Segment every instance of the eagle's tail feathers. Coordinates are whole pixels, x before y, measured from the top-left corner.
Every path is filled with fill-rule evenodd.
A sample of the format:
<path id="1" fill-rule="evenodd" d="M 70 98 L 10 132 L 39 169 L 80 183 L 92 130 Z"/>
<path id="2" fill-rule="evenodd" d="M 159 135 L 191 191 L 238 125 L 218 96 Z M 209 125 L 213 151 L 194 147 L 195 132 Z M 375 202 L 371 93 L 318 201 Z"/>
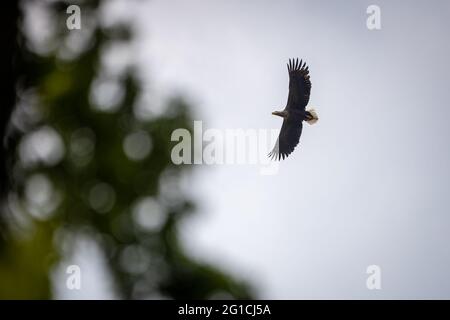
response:
<path id="1" fill-rule="evenodd" d="M 316 123 L 319 119 L 319 118 L 315 110 L 313 109 L 309 109 L 311 110 L 306 110 L 312 115 L 312 119 L 305 121 L 309 124 L 312 125 Z"/>

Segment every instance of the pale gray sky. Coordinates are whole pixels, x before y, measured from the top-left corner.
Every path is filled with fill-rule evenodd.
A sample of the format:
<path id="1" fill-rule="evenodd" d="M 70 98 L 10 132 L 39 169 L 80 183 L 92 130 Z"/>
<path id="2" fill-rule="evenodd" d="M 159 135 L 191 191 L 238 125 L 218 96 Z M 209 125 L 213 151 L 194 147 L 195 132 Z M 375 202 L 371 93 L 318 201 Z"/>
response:
<path id="1" fill-rule="evenodd" d="M 310 67 L 312 86 L 310 105 L 316 107 L 320 120 L 315 126 L 305 125 L 300 145 L 290 157 L 281 163 L 278 175 L 262 177 L 253 166 L 227 166 L 199 167 L 190 184 L 192 192 L 200 204 L 200 212 L 185 223 L 183 231 L 184 243 L 192 253 L 256 284 L 261 298 L 370 298 L 450 298 L 450 232 L 450 146 L 449 107 L 450 1 L 261 1 L 155 0 L 127 7 L 117 2 L 111 11 L 136 17 L 141 36 L 134 51 L 152 90 L 169 94 L 175 90 L 187 93 L 196 106 L 196 119 L 205 121 L 204 126 L 218 128 L 279 128 L 282 122 L 270 112 L 286 103 L 288 80 L 285 64 L 291 56 L 305 59 Z M 380 265 L 382 272 L 382 291 L 371 291 L 366 288 L 366 267 L 372 264 Z M 366 27 L 366 9 L 371 3 L 381 7 L 381 30 L 369 31 Z"/>

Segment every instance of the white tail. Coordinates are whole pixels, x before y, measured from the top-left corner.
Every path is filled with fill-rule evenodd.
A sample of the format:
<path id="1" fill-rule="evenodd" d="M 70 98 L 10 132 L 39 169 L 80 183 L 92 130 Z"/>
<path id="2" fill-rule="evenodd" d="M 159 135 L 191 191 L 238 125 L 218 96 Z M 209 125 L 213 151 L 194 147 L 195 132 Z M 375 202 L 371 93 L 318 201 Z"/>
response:
<path id="1" fill-rule="evenodd" d="M 315 124 L 319 119 L 317 114 L 315 110 L 313 109 L 308 109 L 310 110 L 306 110 L 314 117 L 310 120 L 307 120 L 306 122 L 311 125 Z"/>

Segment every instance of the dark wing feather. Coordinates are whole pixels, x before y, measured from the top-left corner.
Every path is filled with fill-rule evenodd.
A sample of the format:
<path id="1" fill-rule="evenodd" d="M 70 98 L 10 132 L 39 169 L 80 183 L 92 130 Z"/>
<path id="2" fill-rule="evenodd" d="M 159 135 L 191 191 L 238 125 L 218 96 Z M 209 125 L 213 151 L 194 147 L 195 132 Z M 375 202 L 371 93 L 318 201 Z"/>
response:
<path id="1" fill-rule="evenodd" d="M 306 66 L 306 62 L 302 62 L 302 59 L 299 63 L 298 58 L 296 60 L 290 59 L 288 64 L 289 82 L 289 91 L 288 100 L 287 104 L 286 109 L 291 109 L 304 110 L 309 101 L 311 88 L 311 84 L 308 67 Z"/>
<path id="2" fill-rule="evenodd" d="M 273 150 L 269 153 L 269 157 L 273 159 L 280 160 L 286 158 L 295 148 L 299 142 L 302 130 L 302 122 L 292 118 L 284 119 L 277 141 Z"/>

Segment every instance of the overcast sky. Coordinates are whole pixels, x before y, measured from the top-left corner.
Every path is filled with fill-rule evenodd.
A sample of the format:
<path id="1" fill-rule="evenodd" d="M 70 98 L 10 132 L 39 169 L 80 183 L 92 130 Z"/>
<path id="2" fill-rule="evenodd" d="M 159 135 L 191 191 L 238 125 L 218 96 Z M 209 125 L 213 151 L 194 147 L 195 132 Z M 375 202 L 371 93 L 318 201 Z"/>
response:
<path id="1" fill-rule="evenodd" d="M 173 92 L 184 92 L 195 105 L 196 119 L 203 120 L 205 128 L 230 129 L 272 129 L 281 127 L 281 119 L 270 114 L 286 104 L 288 83 L 286 63 L 291 56 L 306 59 L 310 69 L 312 85 L 310 105 L 316 107 L 320 120 L 315 126 L 305 125 L 299 146 L 291 156 L 280 164 L 278 175 L 262 176 L 257 167 L 248 165 L 199 166 L 189 186 L 200 206 L 199 213 L 185 222 L 182 230 L 185 245 L 195 256 L 218 265 L 237 276 L 255 283 L 261 298 L 450 298 L 450 193 L 449 58 L 450 1 L 260 1 L 154 0 L 128 8 L 118 1 L 111 11 L 135 17 L 141 32 L 135 54 L 152 89 L 169 95 Z M 374 264 L 380 266 L 382 274 L 382 290 L 366 289 L 366 267 Z M 369 31 L 366 26 L 367 8 L 371 3 L 381 7 L 381 30 Z"/>

